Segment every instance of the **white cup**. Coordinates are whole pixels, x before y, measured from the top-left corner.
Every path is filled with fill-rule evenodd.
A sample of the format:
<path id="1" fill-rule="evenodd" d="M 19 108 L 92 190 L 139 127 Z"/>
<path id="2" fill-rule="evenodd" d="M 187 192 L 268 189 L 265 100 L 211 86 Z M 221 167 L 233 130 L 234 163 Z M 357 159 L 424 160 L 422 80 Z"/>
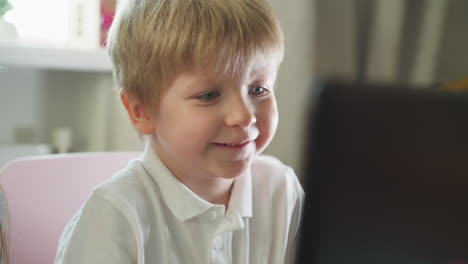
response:
<path id="1" fill-rule="evenodd" d="M 70 128 L 64 127 L 58 127 L 53 130 L 53 146 L 57 153 L 66 153 L 70 151 L 72 143 L 72 132 Z"/>

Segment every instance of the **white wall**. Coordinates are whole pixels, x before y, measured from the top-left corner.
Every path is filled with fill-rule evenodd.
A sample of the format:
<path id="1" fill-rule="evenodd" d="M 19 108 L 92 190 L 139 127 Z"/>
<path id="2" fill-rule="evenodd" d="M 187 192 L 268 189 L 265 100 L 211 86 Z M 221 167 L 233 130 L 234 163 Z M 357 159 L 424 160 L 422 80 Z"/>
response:
<path id="1" fill-rule="evenodd" d="M 103 73 L 39 70 L 28 68 L 8 68 L 8 71 L 0 73 L 0 118 L 1 122 L 0 133 L 0 145 L 32 143 L 52 143 L 53 130 L 58 127 L 68 127 L 73 131 L 72 142 L 72 151 L 103 151 L 109 148 L 108 135 L 112 98 L 115 94 L 112 90 L 112 77 L 110 73 Z"/>
<path id="2" fill-rule="evenodd" d="M 0 72 L 0 144 L 9 144 L 17 142 L 22 143 L 38 143 L 43 142 L 45 136 L 43 132 L 45 117 L 43 113 L 44 95 L 42 92 L 42 72 L 38 71 L 16 68 L 9 68 Z"/>
<path id="3" fill-rule="evenodd" d="M 280 119 L 278 129 L 275 137 L 271 145 L 267 148 L 266 153 L 271 154 L 277 157 L 287 164 L 291 166 L 300 174 L 302 163 L 302 156 L 304 137 L 305 110 L 309 103 L 309 97 L 312 81 L 314 77 L 314 51 L 315 17 L 315 0 L 298 0 L 292 1 L 274 0 L 270 0 L 274 11 L 276 13 L 284 31 L 286 51 L 285 58 L 280 70 L 276 86 L 276 94 L 279 107 Z"/>

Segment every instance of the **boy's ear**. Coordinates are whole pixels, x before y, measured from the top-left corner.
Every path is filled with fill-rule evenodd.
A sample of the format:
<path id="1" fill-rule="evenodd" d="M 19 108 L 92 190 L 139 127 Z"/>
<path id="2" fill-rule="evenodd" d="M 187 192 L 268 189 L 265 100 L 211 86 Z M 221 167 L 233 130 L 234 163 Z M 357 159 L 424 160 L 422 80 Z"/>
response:
<path id="1" fill-rule="evenodd" d="M 125 108 L 129 116 L 130 120 L 132 124 L 140 134 L 152 134 L 155 130 L 155 126 L 154 121 L 149 113 L 145 109 L 140 102 L 128 96 L 121 90 L 120 95 L 121 101 Z"/>

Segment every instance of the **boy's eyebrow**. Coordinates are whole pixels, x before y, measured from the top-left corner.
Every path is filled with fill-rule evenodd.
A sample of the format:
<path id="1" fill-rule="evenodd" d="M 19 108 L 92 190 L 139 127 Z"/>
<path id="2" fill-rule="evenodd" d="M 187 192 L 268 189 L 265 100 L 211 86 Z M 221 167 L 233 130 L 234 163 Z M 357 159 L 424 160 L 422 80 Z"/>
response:
<path id="1" fill-rule="evenodd" d="M 191 93 L 196 93 L 211 89 L 213 89 L 212 85 L 210 84 L 213 82 L 205 78 L 199 78 L 201 79 L 197 79 L 191 82 L 185 83 L 182 88 L 183 92 L 193 94 Z"/>
<path id="2" fill-rule="evenodd" d="M 277 72 L 270 70 L 260 70 L 258 71 L 252 72 L 250 76 L 250 79 L 252 79 L 256 81 L 267 83 L 275 82 L 277 76 Z"/>

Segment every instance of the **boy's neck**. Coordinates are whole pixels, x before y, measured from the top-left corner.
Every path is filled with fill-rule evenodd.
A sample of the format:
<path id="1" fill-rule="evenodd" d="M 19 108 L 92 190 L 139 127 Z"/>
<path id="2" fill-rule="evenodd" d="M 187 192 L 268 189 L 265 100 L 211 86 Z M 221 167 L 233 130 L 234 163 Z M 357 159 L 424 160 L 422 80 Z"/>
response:
<path id="1" fill-rule="evenodd" d="M 233 183 L 234 179 L 224 179 L 218 178 L 220 179 L 209 179 L 204 182 L 196 181 L 197 182 L 186 181 L 179 179 L 186 186 L 199 196 L 205 200 L 213 204 L 217 204 L 224 205 L 227 209 L 229 202 L 231 194 Z"/>
<path id="2" fill-rule="evenodd" d="M 146 148 L 150 147 L 158 157 L 177 179 L 186 186 L 193 192 L 205 200 L 213 204 L 224 205 L 226 210 L 228 206 L 231 194 L 234 179 L 217 178 L 215 177 L 210 178 L 196 177 L 195 175 L 191 175 L 188 178 L 182 171 L 178 171 L 175 166 L 171 166 L 170 162 L 165 162 L 164 158 L 158 153 L 157 148 L 148 141 Z"/>

